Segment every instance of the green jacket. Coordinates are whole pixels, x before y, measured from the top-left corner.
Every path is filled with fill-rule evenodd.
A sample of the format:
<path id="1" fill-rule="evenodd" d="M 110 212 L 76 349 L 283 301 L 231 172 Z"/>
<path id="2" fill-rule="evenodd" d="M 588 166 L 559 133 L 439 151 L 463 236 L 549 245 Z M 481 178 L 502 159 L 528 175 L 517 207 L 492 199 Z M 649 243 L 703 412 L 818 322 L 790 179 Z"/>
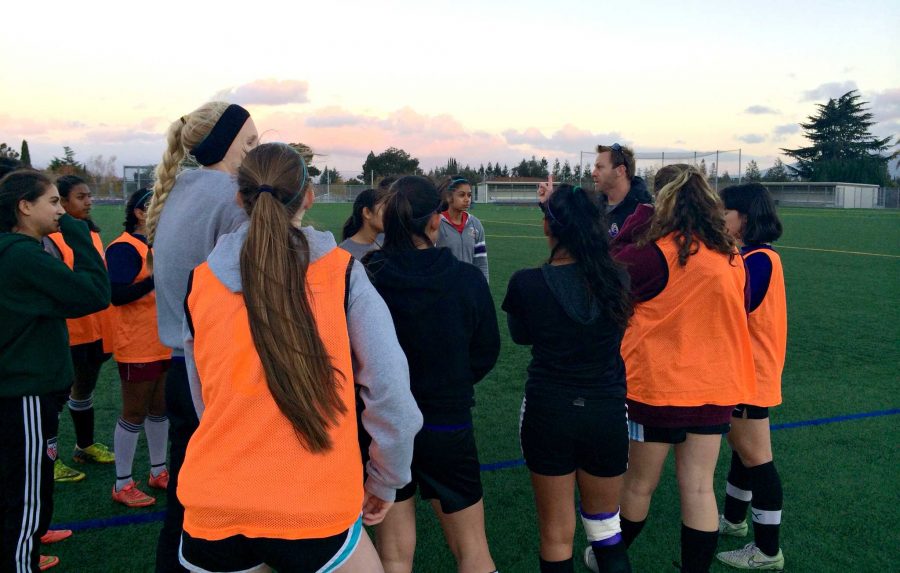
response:
<path id="1" fill-rule="evenodd" d="M 20 233 L 0 232 L 0 397 L 13 397 L 45 394 L 65 389 L 72 384 L 73 374 L 66 318 L 76 318 L 102 310 L 110 304 L 110 283 L 104 263 L 93 244 L 87 226 L 65 214 L 60 220 L 60 229 L 66 242 L 74 250 L 74 271 L 44 251 L 40 242 Z"/>

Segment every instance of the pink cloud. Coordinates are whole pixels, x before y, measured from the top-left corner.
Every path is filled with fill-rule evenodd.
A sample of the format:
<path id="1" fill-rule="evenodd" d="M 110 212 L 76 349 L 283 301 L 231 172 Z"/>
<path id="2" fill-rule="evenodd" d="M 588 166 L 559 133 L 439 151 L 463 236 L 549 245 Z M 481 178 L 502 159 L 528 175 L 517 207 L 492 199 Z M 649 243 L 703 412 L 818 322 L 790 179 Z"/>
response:
<path id="1" fill-rule="evenodd" d="M 217 99 L 243 105 L 269 105 L 273 106 L 296 103 L 305 103 L 309 102 L 308 93 L 309 86 L 307 81 L 291 80 L 261 79 L 243 85 L 222 90 L 215 94 L 213 99 Z"/>

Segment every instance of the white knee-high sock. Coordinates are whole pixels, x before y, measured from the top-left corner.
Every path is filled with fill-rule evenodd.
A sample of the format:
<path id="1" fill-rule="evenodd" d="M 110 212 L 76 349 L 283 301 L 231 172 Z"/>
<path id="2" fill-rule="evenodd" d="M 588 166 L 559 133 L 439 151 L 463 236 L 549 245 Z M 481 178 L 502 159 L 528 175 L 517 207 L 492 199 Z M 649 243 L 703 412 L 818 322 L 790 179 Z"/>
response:
<path id="1" fill-rule="evenodd" d="M 166 469 L 167 448 L 169 425 L 169 421 L 167 416 L 148 415 L 144 425 L 144 429 L 147 439 L 151 469 L 151 475 L 156 477 Z"/>
<path id="2" fill-rule="evenodd" d="M 120 491 L 125 486 L 132 481 L 132 471 L 134 458 L 138 439 L 142 426 L 130 423 L 119 417 L 114 433 L 114 446 L 116 454 L 115 460 L 116 474 L 116 491 Z"/>

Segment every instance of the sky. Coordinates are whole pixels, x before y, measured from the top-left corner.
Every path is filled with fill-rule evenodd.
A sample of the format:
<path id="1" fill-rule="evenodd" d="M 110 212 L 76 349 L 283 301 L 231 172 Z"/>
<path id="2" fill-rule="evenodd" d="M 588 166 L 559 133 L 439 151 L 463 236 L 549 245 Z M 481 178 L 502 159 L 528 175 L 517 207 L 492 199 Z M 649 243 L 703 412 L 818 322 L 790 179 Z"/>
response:
<path id="1" fill-rule="evenodd" d="M 112 2 L 88 0 L 63 4 L 16 2 L 4 8 L 0 50 L 0 140 L 17 149 L 27 139 L 34 166 L 43 167 L 69 145 L 79 160 L 116 156 L 116 166 L 156 164 L 163 153 L 168 125 L 208 100 L 219 99 L 246 106 L 265 141 L 304 142 L 319 152 L 318 167 L 335 167 L 347 178 L 357 175 L 367 154 L 398 146 L 419 159 L 426 170 L 453 157 L 463 164 L 498 162 L 511 166 L 530 156 L 590 163 L 595 145 L 619 142 L 646 154 L 723 150 L 721 166 L 735 174 L 738 148 L 744 165 L 750 159 L 769 167 L 782 149 L 805 144 L 799 124 L 828 99 L 857 88 L 875 115 L 877 136 L 900 135 L 900 3 L 895 0 L 706 2 L 572 0 L 536 1 L 348 1 L 276 3 L 263 0 L 245 4 L 199 1 Z"/>

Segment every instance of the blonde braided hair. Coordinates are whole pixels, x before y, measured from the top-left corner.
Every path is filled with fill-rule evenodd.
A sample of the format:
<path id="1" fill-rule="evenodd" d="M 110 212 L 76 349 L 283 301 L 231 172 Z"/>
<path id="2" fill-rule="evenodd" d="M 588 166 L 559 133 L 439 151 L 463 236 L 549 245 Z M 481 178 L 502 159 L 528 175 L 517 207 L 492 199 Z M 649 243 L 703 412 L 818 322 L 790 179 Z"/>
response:
<path id="1" fill-rule="evenodd" d="M 229 105 L 227 102 L 216 101 L 207 103 L 172 123 L 167 132 L 167 146 L 160 163 L 156 168 L 152 199 L 148 209 L 146 222 L 148 243 L 152 245 L 159 219 L 169 194 L 173 188 L 183 160 L 189 156 L 191 150 L 201 143 L 211 131 Z"/>

